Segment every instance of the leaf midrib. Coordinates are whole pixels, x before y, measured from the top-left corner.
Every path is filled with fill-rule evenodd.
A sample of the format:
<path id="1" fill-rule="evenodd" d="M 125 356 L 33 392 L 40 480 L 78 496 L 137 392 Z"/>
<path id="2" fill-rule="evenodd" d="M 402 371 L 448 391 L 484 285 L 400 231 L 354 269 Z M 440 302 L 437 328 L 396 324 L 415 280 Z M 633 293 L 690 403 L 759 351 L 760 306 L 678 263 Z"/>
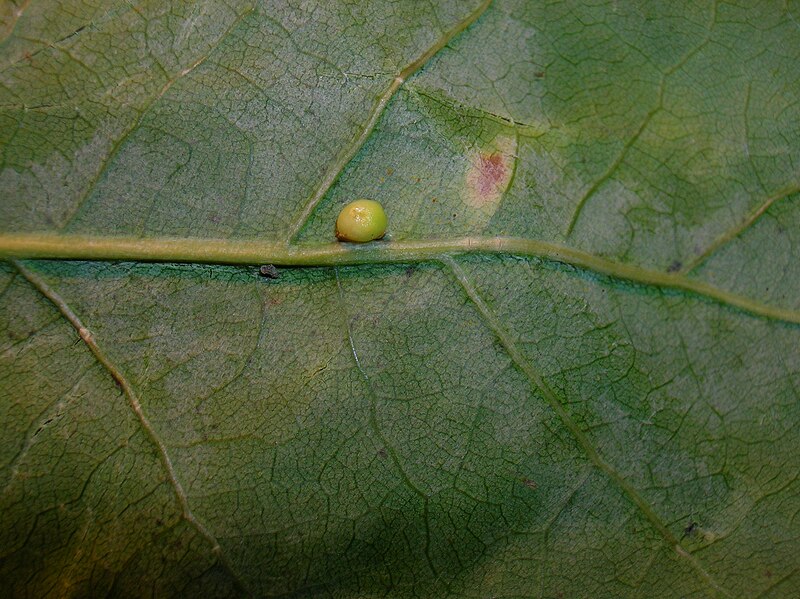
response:
<path id="1" fill-rule="evenodd" d="M 472 254 L 504 254 L 538 258 L 569 265 L 594 274 L 626 281 L 643 286 L 676 291 L 703 298 L 769 320 L 800 324 L 800 311 L 766 304 L 755 299 L 720 288 L 682 272 L 665 272 L 615 261 L 571 247 L 540 240 L 510 237 L 468 237 L 436 240 L 375 242 L 364 244 L 331 243 L 295 245 L 269 242 L 190 238 L 148 238 L 75 236 L 30 233 L 0 235 L 0 258 L 25 258 L 178 262 L 250 265 L 268 263 L 281 266 L 336 266 L 435 261 L 448 256 Z"/>

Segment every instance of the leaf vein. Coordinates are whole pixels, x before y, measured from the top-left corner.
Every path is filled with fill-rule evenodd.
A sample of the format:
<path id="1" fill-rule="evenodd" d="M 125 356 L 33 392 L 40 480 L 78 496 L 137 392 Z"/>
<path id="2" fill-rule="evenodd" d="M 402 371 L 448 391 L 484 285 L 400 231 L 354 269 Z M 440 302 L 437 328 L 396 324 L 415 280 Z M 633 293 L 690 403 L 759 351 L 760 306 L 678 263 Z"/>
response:
<path id="1" fill-rule="evenodd" d="M 369 417 L 370 428 L 382 445 L 391 460 L 401 479 L 408 488 L 422 500 L 423 508 L 423 518 L 425 525 L 425 540 L 424 553 L 429 566 L 435 577 L 439 575 L 430 554 L 430 542 L 431 536 L 429 520 L 429 498 L 411 479 L 403 467 L 392 444 L 388 442 L 379 425 L 377 417 L 377 396 L 370 380 L 359 359 L 353 336 L 351 324 L 344 293 L 338 273 L 338 269 L 334 269 L 338 293 L 344 316 L 349 345 L 355 365 L 363 379 L 368 390 L 370 406 Z"/>
<path id="2" fill-rule="evenodd" d="M 711 33 L 716 22 L 717 5 L 715 1 L 712 7 L 712 11 L 707 33 L 704 39 L 687 53 L 676 63 L 664 71 L 657 89 L 657 100 L 653 108 L 648 111 L 640 125 L 629 140 L 623 146 L 616 158 L 606 170 L 587 190 L 580 199 L 569 221 L 565 234 L 566 239 L 570 237 L 586 204 L 606 182 L 612 178 L 624 161 L 628 153 L 639 139 L 656 114 L 664 108 L 663 104 L 666 87 L 667 79 L 684 66 L 706 46 L 711 41 Z"/>
<path id="3" fill-rule="evenodd" d="M 250 594 L 243 582 L 222 550 L 216 538 L 197 518 L 190 509 L 186 493 L 176 474 L 174 466 L 165 445 L 156 432 L 143 410 L 138 397 L 130 383 L 123 373 L 98 345 L 93 334 L 83 323 L 78 316 L 66 302 L 44 279 L 17 260 L 11 263 L 29 283 L 57 308 L 62 315 L 75 329 L 85 344 L 97 360 L 120 386 L 143 431 L 153 446 L 164 469 L 184 519 L 192 525 L 212 546 L 211 551 L 227 571 L 237 586 L 246 594 Z"/>
<path id="4" fill-rule="evenodd" d="M 472 254 L 505 254 L 537 258 L 569 265 L 588 272 L 640 285 L 683 292 L 766 319 L 800 325 L 800 311 L 766 304 L 752 298 L 719 288 L 707 282 L 679 273 L 665 272 L 613 261 L 572 247 L 534 239 L 507 237 L 470 237 L 413 241 L 377 242 L 359 245 L 340 243 L 294 245 L 288 246 L 282 243 L 219 239 L 205 239 L 106 237 L 23 233 L 0 235 L 0 257 L 97 260 L 130 260 L 168 262 L 191 262 L 225 264 L 273 264 L 277 266 L 335 266 L 432 261 L 449 256 Z"/>
<path id="5" fill-rule="evenodd" d="M 484 0 L 479 7 L 449 30 L 416 59 L 401 70 L 392 80 L 383 93 L 379 96 L 372 109 L 365 124 L 354 140 L 341 152 L 314 191 L 301 212 L 289 229 L 286 239 L 286 245 L 290 244 L 295 240 L 307 223 L 318 205 L 336 182 L 358 152 L 366 143 L 391 100 L 407 79 L 421 69 L 456 37 L 476 21 L 488 8 L 493 0 Z"/>
<path id="6" fill-rule="evenodd" d="M 90 368 L 81 373 L 73 385 L 44 407 L 32 421 L 27 430 L 25 436 L 22 446 L 9 463 L 9 478 L 4 487 L 1 495 L 5 497 L 19 474 L 19 467 L 26 456 L 33 447 L 36 441 L 36 433 L 41 429 L 45 427 L 48 421 L 54 419 L 59 410 L 63 399 L 68 396 L 83 383 L 87 373 L 92 369 Z"/>
<path id="7" fill-rule="evenodd" d="M 192 63 L 170 78 L 165 83 L 149 102 L 143 106 L 138 116 L 133 122 L 112 145 L 110 151 L 101 162 L 97 171 L 88 184 L 85 191 L 66 215 L 60 227 L 61 230 L 65 230 L 80 212 L 95 189 L 101 178 L 124 145 L 126 141 L 141 125 L 144 119 L 149 113 L 152 108 L 169 90 L 175 83 L 189 74 L 206 61 L 246 17 L 254 11 L 252 7 L 237 17 L 230 26 L 207 52 Z"/>
<path id="8" fill-rule="evenodd" d="M 721 248 L 740 236 L 752 227 L 775 203 L 788 198 L 800 192 L 800 183 L 792 183 L 768 197 L 739 223 L 720 235 L 704 250 L 684 266 L 681 272 L 686 275 L 696 269 L 706 262 Z"/>
<path id="9" fill-rule="evenodd" d="M 673 550 L 687 561 L 700 578 L 717 593 L 730 597 L 728 592 L 712 579 L 697 558 L 683 548 L 654 509 L 624 477 L 609 463 L 603 458 L 587 436 L 569 414 L 556 394 L 545 381 L 541 374 L 525 356 L 513 338 L 470 281 L 468 275 L 454 259 L 448 257 L 441 260 L 452 272 L 455 278 L 488 327 L 495 335 L 518 368 L 524 373 L 531 383 L 541 394 L 574 438 L 585 455 L 596 467 L 610 478 L 645 517 Z"/>

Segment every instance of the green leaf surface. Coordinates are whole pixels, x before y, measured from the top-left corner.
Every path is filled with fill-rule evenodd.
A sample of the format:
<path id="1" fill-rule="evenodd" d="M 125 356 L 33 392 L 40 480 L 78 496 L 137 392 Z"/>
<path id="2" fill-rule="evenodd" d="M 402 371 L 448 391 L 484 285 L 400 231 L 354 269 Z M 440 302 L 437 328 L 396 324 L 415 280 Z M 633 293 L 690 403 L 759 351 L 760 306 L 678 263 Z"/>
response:
<path id="1" fill-rule="evenodd" d="M 0 5 L 0 254 L 0 452 L 0 585 L 4 596 L 369 597 L 797 597 L 800 580 L 800 2 L 449 0 L 302 1 L 5 0 Z M 340 208 L 359 196 L 381 201 L 390 219 L 387 239 L 358 248 L 333 242 L 333 225 Z M 255 262 L 279 264 L 279 279 L 261 277 Z"/>

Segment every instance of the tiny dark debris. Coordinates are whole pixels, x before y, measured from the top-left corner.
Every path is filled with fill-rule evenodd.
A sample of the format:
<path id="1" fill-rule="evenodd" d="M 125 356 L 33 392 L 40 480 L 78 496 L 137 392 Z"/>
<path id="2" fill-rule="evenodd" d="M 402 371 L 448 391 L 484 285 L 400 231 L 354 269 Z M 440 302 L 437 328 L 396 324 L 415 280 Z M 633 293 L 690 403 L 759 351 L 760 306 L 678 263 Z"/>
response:
<path id="1" fill-rule="evenodd" d="M 682 267 L 683 266 L 681 261 L 677 260 L 675 260 L 668 266 L 667 271 L 667 272 L 671 273 L 679 271 Z"/>
<path id="2" fill-rule="evenodd" d="M 388 457 L 388 453 L 387 453 L 386 449 L 382 448 L 378 450 L 377 454 L 380 458 L 384 459 Z"/>
<path id="3" fill-rule="evenodd" d="M 684 534 L 683 536 L 685 537 L 694 533 L 698 525 L 698 523 L 694 521 L 691 521 L 684 529 Z"/>
<path id="4" fill-rule="evenodd" d="M 278 269 L 274 265 L 270 264 L 266 264 L 259 267 L 259 274 L 264 277 L 272 279 L 276 279 L 280 277 Z"/>
<path id="5" fill-rule="evenodd" d="M 533 490 L 537 489 L 538 487 L 537 483 L 531 479 L 527 478 L 523 478 L 522 481 L 524 485 Z"/>

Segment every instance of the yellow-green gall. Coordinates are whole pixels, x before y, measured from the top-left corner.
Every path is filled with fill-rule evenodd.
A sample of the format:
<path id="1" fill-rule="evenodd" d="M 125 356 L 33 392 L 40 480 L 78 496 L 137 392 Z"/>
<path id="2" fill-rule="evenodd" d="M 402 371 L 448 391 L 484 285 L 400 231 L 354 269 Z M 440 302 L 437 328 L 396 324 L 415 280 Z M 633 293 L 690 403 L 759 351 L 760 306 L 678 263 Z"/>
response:
<path id="1" fill-rule="evenodd" d="M 387 217 L 380 203 L 376 201 L 367 199 L 358 199 L 345 206 L 341 211 L 337 219 L 335 232 L 336 236 L 340 241 L 360 242 L 366 242 L 382 238 L 385 234 L 387 225 Z"/>

